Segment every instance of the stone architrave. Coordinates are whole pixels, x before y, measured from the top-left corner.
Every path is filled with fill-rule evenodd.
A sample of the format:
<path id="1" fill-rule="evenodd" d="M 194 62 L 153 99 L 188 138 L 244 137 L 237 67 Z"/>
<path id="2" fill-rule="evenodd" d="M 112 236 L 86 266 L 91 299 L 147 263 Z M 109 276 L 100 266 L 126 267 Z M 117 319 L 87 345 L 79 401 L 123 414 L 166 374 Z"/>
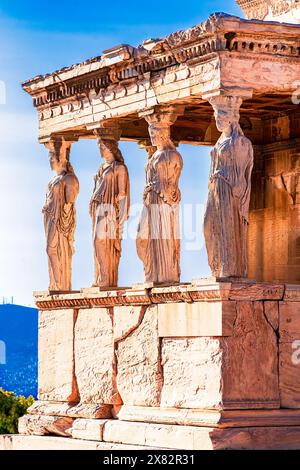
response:
<path id="1" fill-rule="evenodd" d="M 243 99 L 236 96 L 226 96 L 220 95 L 209 99 L 214 109 L 217 128 L 222 133 L 211 153 L 211 169 L 209 181 L 209 191 L 204 223 L 204 232 L 209 264 L 213 275 L 218 278 L 235 277 L 247 277 L 247 237 L 251 183 L 251 177 L 253 165 L 253 150 L 251 142 L 244 135 L 239 123 L 239 109 Z"/>
<path id="2" fill-rule="evenodd" d="M 146 186 L 144 191 L 143 200 L 144 205 L 138 229 L 137 242 L 137 252 L 144 265 L 145 282 L 162 283 L 180 282 L 180 246 L 179 223 L 179 204 L 182 197 L 178 186 L 183 164 L 181 155 L 177 151 L 170 137 L 171 125 L 175 122 L 180 111 L 172 106 L 165 106 L 156 108 L 143 115 L 148 123 L 152 146 L 157 149 L 154 153 L 150 150 L 146 171 Z"/>
<path id="3" fill-rule="evenodd" d="M 79 182 L 69 161 L 71 141 L 66 141 L 62 138 L 56 138 L 45 144 L 49 151 L 50 166 L 56 173 L 49 184 L 45 204 L 43 209 L 49 272 L 50 283 L 49 290 L 56 291 L 67 291 L 71 290 L 71 280 L 72 258 L 74 251 L 74 235 L 76 224 L 76 216 L 75 203 L 79 190 Z"/>
<path id="4" fill-rule="evenodd" d="M 121 253 L 121 246 L 124 222 L 128 219 L 130 203 L 130 188 L 128 171 L 121 152 L 118 146 L 118 140 L 120 135 L 118 126 L 114 123 L 102 123 L 101 127 L 94 132 L 98 139 L 99 148 L 104 162 L 100 167 L 95 177 L 95 184 L 90 203 L 90 214 L 92 218 L 93 228 L 94 259 L 95 265 L 95 278 L 94 285 L 104 288 L 117 286 L 118 282 L 118 270 Z"/>

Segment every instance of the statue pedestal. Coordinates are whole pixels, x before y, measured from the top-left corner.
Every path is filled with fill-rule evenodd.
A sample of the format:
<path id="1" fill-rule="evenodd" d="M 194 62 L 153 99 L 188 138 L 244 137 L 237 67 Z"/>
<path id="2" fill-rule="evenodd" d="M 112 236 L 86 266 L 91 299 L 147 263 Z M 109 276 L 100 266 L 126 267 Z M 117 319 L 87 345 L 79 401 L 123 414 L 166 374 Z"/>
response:
<path id="1" fill-rule="evenodd" d="M 52 295 L 37 293 L 36 299 L 39 311 L 39 399 L 19 422 L 20 435 L 16 438 L 1 438 L 0 445 L 23 449 L 27 441 L 35 442 L 32 436 L 62 436 L 61 445 L 74 446 L 86 440 L 88 449 L 92 442 L 98 442 L 100 448 L 131 448 L 135 446 L 182 449 L 259 449 L 300 448 L 300 354 L 299 350 L 300 330 L 300 286 L 248 282 L 215 282 L 211 280 L 199 280 L 190 284 L 162 287 L 126 289 L 102 292 L 85 289 L 81 292 Z M 39 446 L 52 442 L 54 438 L 46 437 L 38 439 Z"/>

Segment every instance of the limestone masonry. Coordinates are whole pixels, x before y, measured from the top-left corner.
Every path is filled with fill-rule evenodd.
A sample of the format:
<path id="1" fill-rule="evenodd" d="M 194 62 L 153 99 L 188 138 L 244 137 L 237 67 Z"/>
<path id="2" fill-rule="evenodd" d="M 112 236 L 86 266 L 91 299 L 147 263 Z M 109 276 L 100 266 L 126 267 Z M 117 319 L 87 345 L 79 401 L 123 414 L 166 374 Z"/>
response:
<path id="1" fill-rule="evenodd" d="M 300 4 L 295 1 L 242 1 L 238 2 L 248 20 L 217 12 L 201 24 L 159 39 L 146 40 L 138 48 L 123 44 L 105 51 L 103 55 L 26 82 L 22 88 L 32 96 L 39 117 L 39 140 L 50 151 L 50 163 L 55 175 L 49 184 L 44 211 L 44 218 L 50 283 L 48 291 L 35 293 L 39 314 L 39 399 L 19 421 L 19 435 L 1 437 L 0 449 L 152 449 L 300 449 L 300 111 Z M 180 283 L 180 241 L 178 237 L 181 173 L 185 157 L 176 150 L 179 143 L 198 145 L 201 160 L 201 145 L 212 146 L 208 199 L 204 222 L 204 233 L 212 277 Z M 73 242 L 76 224 L 76 202 L 81 175 L 75 175 L 71 164 L 73 143 L 86 138 L 96 139 L 103 161 L 97 172 L 90 207 L 93 229 L 95 275 L 93 286 L 76 291 L 71 288 Z M 119 139 L 135 141 L 144 152 L 147 159 L 143 208 L 136 240 L 137 253 L 143 263 L 145 276 L 138 286 L 118 287 L 118 267 L 122 249 L 123 225 L 130 215 L 130 176 L 118 145 Z"/>

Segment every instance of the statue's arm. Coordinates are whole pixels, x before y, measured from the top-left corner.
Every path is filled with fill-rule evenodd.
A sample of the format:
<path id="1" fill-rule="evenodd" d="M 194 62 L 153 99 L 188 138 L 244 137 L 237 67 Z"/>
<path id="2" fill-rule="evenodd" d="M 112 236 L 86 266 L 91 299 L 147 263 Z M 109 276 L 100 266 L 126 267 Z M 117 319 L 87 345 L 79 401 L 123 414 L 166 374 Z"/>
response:
<path id="1" fill-rule="evenodd" d="M 129 179 L 127 168 L 123 165 L 120 165 L 118 169 L 118 175 L 119 199 L 123 198 L 127 196 L 127 191 Z"/>
<path id="2" fill-rule="evenodd" d="M 120 165 L 118 168 L 118 186 L 119 190 L 118 197 L 119 204 L 120 222 L 121 224 L 125 222 L 128 218 L 129 212 L 129 203 L 130 205 L 129 196 L 129 178 L 128 171 L 125 165 Z"/>
<path id="3" fill-rule="evenodd" d="M 77 198 L 79 191 L 79 183 L 77 177 L 74 175 L 67 175 L 65 181 L 65 200 L 66 204 L 74 204 Z"/>
<path id="4" fill-rule="evenodd" d="M 182 168 L 183 162 L 181 155 L 175 150 L 169 153 L 168 156 L 163 158 L 163 163 L 159 169 L 160 177 L 160 193 L 164 200 L 167 204 L 172 205 L 178 201 L 179 195 L 178 183 Z"/>
<path id="5" fill-rule="evenodd" d="M 238 180 L 233 190 L 233 195 L 240 199 L 240 208 L 241 214 L 247 221 L 248 216 L 251 188 L 251 178 L 254 161 L 253 154 L 253 148 L 251 142 L 246 137 L 242 137 L 235 145 L 235 152 L 237 161 L 238 169 Z"/>

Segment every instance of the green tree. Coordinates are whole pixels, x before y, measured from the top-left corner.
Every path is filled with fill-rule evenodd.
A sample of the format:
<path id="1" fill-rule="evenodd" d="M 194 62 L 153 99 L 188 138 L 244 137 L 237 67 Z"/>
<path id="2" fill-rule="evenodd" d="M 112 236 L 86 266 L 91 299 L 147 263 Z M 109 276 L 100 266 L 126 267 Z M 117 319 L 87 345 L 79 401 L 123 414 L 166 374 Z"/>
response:
<path id="1" fill-rule="evenodd" d="M 9 434 L 14 434 L 18 432 L 18 418 L 26 414 L 28 407 L 32 405 L 35 399 L 30 395 L 27 399 L 23 396 L 18 396 L 12 392 L 4 391 L 0 386 L 0 434 L 11 433 Z"/>

